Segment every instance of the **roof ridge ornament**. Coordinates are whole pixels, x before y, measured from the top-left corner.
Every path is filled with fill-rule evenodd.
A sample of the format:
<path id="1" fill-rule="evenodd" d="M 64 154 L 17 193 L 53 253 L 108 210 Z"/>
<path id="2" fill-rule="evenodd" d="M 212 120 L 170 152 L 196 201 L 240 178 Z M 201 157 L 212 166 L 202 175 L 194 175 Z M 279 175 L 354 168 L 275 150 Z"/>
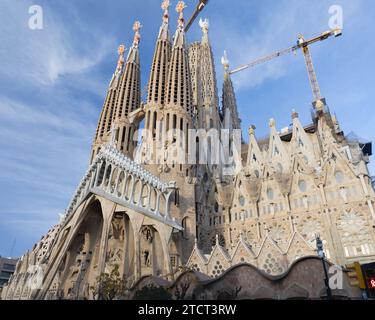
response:
<path id="1" fill-rule="evenodd" d="M 133 26 L 133 30 L 135 33 L 133 42 L 133 46 L 137 47 L 139 45 L 141 37 L 139 30 L 143 27 L 139 21 L 135 21 L 134 25 Z"/>
<path id="2" fill-rule="evenodd" d="M 184 15 L 183 14 L 186 7 L 187 9 L 187 6 L 184 1 L 179 1 L 177 5 L 176 6 L 176 10 L 178 14 L 179 12 L 178 26 L 180 29 L 184 29 L 185 23 Z"/>
<path id="3" fill-rule="evenodd" d="M 209 21 L 206 17 L 203 21 L 202 17 L 199 21 L 199 25 L 203 32 L 204 33 L 208 33 L 209 28 L 210 24 L 209 26 Z"/>

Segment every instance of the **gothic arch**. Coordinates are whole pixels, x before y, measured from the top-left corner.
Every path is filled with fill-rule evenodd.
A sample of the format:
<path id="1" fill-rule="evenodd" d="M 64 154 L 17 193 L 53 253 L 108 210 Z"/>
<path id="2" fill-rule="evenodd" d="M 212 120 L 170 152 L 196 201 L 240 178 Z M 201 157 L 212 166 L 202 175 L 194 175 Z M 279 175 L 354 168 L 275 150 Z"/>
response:
<path id="1" fill-rule="evenodd" d="M 168 202 L 167 204 L 167 202 L 164 194 L 162 193 L 160 193 L 159 206 L 159 213 L 164 217 L 167 212 L 168 207 L 167 209 Z"/>
<path id="2" fill-rule="evenodd" d="M 142 181 L 138 179 L 136 179 L 134 183 L 133 190 L 133 196 L 132 194 L 133 201 L 131 201 L 135 204 L 139 204 L 141 197 L 142 185 Z"/>
<path id="3" fill-rule="evenodd" d="M 151 188 L 149 184 L 144 183 L 142 186 L 140 196 L 140 205 L 143 207 L 147 207 L 148 205 L 149 197 L 150 191 L 151 193 Z"/>
<path id="4" fill-rule="evenodd" d="M 99 169 L 97 180 L 96 187 L 101 186 L 101 185 L 103 181 L 104 176 L 106 167 L 106 163 L 107 162 L 103 161 L 100 166 L 100 171 Z"/>
<path id="5" fill-rule="evenodd" d="M 109 163 L 105 170 L 103 185 L 104 187 L 108 187 L 108 186 L 110 182 L 111 173 L 112 169 L 112 165 L 110 164 Z"/>
<path id="6" fill-rule="evenodd" d="M 119 169 L 116 167 L 114 168 L 113 168 L 111 173 L 110 176 L 111 182 L 110 180 L 109 189 L 110 193 L 114 193 L 115 191 L 116 186 L 119 173 Z"/>
<path id="7" fill-rule="evenodd" d="M 122 197 L 123 195 L 125 184 L 125 172 L 123 171 L 122 170 L 119 174 L 118 178 L 117 187 L 117 196 Z"/>
<path id="8" fill-rule="evenodd" d="M 157 193 L 156 189 L 152 187 L 151 189 L 150 200 L 149 199 L 150 203 L 150 208 L 152 211 L 156 211 L 157 197 Z"/>
<path id="9" fill-rule="evenodd" d="M 125 187 L 124 196 L 127 201 L 129 201 L 131 197 L 132 188 L 134 181 L 134 177 L 132 175 L 128 175 L 125 181 Z"/>

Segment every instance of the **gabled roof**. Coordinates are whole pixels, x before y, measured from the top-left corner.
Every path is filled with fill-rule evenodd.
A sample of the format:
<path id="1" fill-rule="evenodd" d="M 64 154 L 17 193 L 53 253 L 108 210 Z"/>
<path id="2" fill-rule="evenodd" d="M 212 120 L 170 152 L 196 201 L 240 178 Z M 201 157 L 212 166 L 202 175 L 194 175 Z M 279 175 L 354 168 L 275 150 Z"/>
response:
<path id="1" fill-rule="evenodd" d="M 202 264 L 204 265 L 207 264 L 207 260 L 208 260 L 204 254 L 202 254 L 202 253 L 198 247 L 197 242 L 197 240 L 196 239 L 195 245 L 188 260 L 187 265 L 190 265 L 194 256 L 196 256 L 200 259 Z"/>
<path id="2" fill-rule="evenodd" d="M 213 258 L 213 257 L 217 251 L 218 252 L 225 258 L 227 262 L 230 262 L 231 260 L 231 258 L 229 254 L 224 248 L 220 246 L 218 239 L 218 235 L 216 235 L 216 243 L 211 252 L 210 257 L 207 263 L 209 264 Z"/>
<path id="3" fill-rule="evenodd" d="M 287 247 L 286 252 L 287 253 L 288 253 L 293 243 L 297 238 L 301 240 L 307 247 L 313 251 L 314 251 L 314 249 L 305 239 L 298 231 L 295 231 L 293 234 L 291 239 Z"/>
<path id="4" fill-rule="evenodd" d="M 281 248 L 277 245 L 276 241 L 275 241 L 271 238 L 269 234 L 268 234 L 263 241 L 261 245 L 258 253 L 256 257 L 258 258 L 262 252 L 262 251 L 265 246 L 267 242 L 271 243 L 272 247 L 273 245 L 277 251 L 282 255 L 284 255 L 284 253 Z"/>
<path id="5" fill-rule="evenodd" d="M 256 258 L 256 255 L 249 245 L 245 242 L 242 234 L 241 233 L 240 238 L 234 250 L 233 251 L 231 258 L 231 260 L 233 260 L 237 253 L 241 246 L 242 247 L 245 249 L 245 250 L 251 257 Z"/>

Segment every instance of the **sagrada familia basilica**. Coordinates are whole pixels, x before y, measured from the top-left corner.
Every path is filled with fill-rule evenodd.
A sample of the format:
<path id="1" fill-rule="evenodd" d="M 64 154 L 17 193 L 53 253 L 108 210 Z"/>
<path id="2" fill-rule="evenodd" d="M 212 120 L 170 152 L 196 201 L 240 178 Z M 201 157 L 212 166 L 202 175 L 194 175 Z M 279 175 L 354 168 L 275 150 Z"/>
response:
<path id="1" fill-rule="evenodd" d="M 226 56 L 221 60 L 225 69 L 221 103 L 217 89 L 215 67 L 209 36 L 209 22 L 201 19 L 202 38 L 200 42 L 187 43 L 183 15 L 185 4 L 181 1 L 177 4 L 178 24 L 174 36 L 170 35 L 169 0 L 165 0 L 162 6 L 164 13 L 156 44 L 148 82 L 147 100 L 142 102 L 140 49 L 140 22 L 134 24 L 134 40 L 126 56 L 124 46 L 119 46 L 117 67 L 111 79 L 94 138 L 89 166 L 59 224 L 55 226 L 28 252 L 20 259 L 15 272 L 2 294 L 4 299 L 64 299 L 92 298 L 90 287 L 95 286 L 99 274 L 108 273 L 118 264 L 121 275 L 132 285 L 147 274 L 173 282 L 183 268 L 194 271 L 213 279 L 220 277 L 236 265 L 248 264 L 271 276 L 283 275 L 299 258 L 316 255 L 316 237 L 318 233 L 323 242 L 326 258 L 334 264 L 345 265 L 354 261 L 366 262 L 375 261 L 375 195 L 367 166 L 371 152 L 371 144 L 355 139 L 353 135 L 345 136 L 337 120 L 323 100 L 314 105 L 311 124 L 302 125 L 297 112 L 291 112 L 291 127 L 279 131 L 273 118 L 269 122 L 269 137 L 261 140 L 256 138 L 256 127 L 250 126 L 246 137 L 241 132 L 241 122 L 237 108 L 235 93 Z M 40 282 L 36 285 L 28 280 L 33 276 Z"/>

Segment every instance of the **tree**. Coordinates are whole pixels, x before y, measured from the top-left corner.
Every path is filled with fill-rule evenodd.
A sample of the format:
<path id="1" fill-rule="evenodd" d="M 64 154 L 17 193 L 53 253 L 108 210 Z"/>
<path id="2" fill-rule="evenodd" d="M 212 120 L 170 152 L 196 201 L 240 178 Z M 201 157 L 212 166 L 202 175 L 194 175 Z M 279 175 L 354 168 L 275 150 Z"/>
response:
<path id="1" fill-rule="evenodd" d="M 190 275 L 186 275 L 185 278 L 176 285 L 174 294 L 176 299 L 179 300 L 184 300 L 185 297 L 187 292 L 190 287 L 191 279 Z"/>
<path id="2" fill-rule="evenodd" d="M 101 300 L 113 300 L 123 298 L 127 289 L 127 283 L 125 279 L 120 276 L 119 268 L 119 264 L 114 264 L 111 273 L 102 273 L 97 279 L 97 285 L 90 287 L 93 293 L 94 299 Z"/>
<path id="3" fill-rule="evenodd" d="M 136 291 L 133 300 L 172 300 L 172 296 L 170 292 L 166 289 L 162 287 L 155 287 L 154 285 L 144 286 L 141 290 Z"/>

